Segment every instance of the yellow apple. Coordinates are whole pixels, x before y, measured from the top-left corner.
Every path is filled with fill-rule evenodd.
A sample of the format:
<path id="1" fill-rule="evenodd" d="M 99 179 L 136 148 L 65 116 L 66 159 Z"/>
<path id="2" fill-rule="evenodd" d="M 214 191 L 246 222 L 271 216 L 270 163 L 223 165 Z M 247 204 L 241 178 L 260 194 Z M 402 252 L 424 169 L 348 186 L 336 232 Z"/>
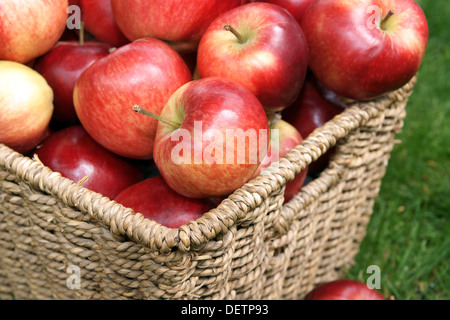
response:
<path id="1" fill-rule="evenodd" d="M 58 40 L 61 36 L 66 28 L 66 24 L 68 17 L 68 0 L 23 0 L 19 1 L 15 0 L 0 0 L 0 60 L 9 60 L 22 63 L 26 63 L 48 52 Z"/>
<path id="2" fill-rule="evenodd" d="M 22 153 L 28 152 L 35 148 L 42 140 L 45 134 L 51 119 L 53 112 L 53 91 L 44 78 L 38 73 L 29 67 L 17 62 L 2 60 L 0 63 L 0 143 L 4 144 Z"/>

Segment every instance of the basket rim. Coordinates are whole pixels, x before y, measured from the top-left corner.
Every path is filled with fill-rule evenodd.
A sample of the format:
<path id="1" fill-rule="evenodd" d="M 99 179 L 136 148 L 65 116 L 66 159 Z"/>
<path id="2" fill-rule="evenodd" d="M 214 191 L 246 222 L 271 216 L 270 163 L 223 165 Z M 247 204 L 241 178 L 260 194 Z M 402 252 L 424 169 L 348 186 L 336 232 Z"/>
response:
<path id="1" fill-rule="evenodd" d="M 77 209 L 98 221 L 109 230 L 114 238 L 119 241 L 130 240 L 163 254 L 168 254 L 173 250 L 189 251 L 191 246 L 197 246 L 205 243 L 225 230 L 229 230 L 236 222 L 250 211 L 261 205 L 271 194 L 283 188 L 286 183 L 294 179 L 297 174 L 322 155 L 350 132 L 364 126 L 368 121 L 381 113 L 394 101 L 403 101 L 409 97 L 417 81 L 417 74 L 403 87 L 368 101 L 358 101 L 351 104 L 338 115 L 314 131 L 283 157 L 266 168 L 256 177 L 232 193 L 216 207 L 207 212 L 201 217 L 175 229 L 169 228 L 147 218 L 129 208 L 96 192 L 90 190 L 43 165 L 36 156 L 32 159 L 0 143 L 0 166 L 27 183 L 31 187 L 58 198 L 66 205 Z M 304 187 L 300 192 L 307 194 L 309 189 L 322 185 L 324 180 L 337 175 L 328 168 L 317 178 Z M 288 202 L 282 209 L 291 210 Z"/>

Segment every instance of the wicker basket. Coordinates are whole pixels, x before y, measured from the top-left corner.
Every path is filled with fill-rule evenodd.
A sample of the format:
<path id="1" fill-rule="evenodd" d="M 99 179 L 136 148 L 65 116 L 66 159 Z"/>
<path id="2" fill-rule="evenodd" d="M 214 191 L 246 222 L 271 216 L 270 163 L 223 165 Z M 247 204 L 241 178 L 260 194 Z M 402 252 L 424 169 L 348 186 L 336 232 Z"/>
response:
<path id="1" fill-rule="evenodd" d="M 317 284 L 339 278 L 352 264 L 366 230 L 395 139 L 403 125 L 406 104 L 415 84 L 416 77 L 402 88 L 372 101 L 355 104 L 314 132 L 278 162 L 278 166 L 271 166 L 255 179 L 237 190 L 217 207 L 199 219 L 177 229 L 169 229 L 145 218 L 141 215 L 50 170 L 39 162 L 24 156 L 0 144 L 0 299 L 149 299 L 300 299 Z M 290 201 L 283 204 L 285 183 L 336 144 L 336 150 L 327 168 L 315 179 L 310 182 Z M 78 282 L 72 276 L 80 276 Z"/>

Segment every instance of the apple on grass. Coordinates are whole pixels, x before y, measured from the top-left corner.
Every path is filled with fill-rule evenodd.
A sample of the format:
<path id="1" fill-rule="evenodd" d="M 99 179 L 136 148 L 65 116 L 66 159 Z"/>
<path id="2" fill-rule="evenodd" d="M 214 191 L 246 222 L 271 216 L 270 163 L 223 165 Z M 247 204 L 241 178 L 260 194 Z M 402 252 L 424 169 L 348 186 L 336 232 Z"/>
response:
<path id="1" fill-rule="evenodd" d="M 242 0 L 191 0 L 187 1 L 171 0 L 111 0 L 112 7 L 115 20 L 120 29 L 130 41 L 146 37 L 154 37 L 166 41 L 170 43 L 181 51 L 195 51 L 204 32 L 213 19 L 225 12 L 240 5 Z"/>
<path id="2" fill-rule="evenodd" d="M 53 91 L 44 78 L 37 72 L 31 68 L 23 64 L 12 61 L 0 61 L 0 143 L 4 144 L 20 153 L 27 153 L 33 150 L 42 140 L 46 134 L 53 112 Z"/>
<path id="3" fill-rule="evenodd" d="M 140 164 L 136 161 L 118 156 L 105 149 L 92 139 L 82 126 L 76 125 L 59 130 L 52 133 L 38 146 L 34 152 L 42 163 L 54 171 L 59 173 L 63 176 L 77 182 L 87 177 L 89 178 L 82 185 L 89 189 L 112 199 L 124 189 L 144 179 L 143 172 Z"/>
<path id="4" fill-rule="evenodd" d="M 344 110 L 343 104 L 331 102 L 324 97 L 317 81 L 312 73 L 308 73 L 303 87 L 300 94 L 294 104 L 282 111 L 282 118 L 286 121 L 294 126 L 304 138 L 308 137 L 315 129 L 322 126 Z M 330 156 L 334 153 L 335 149 L 333 146 L 323 155 L 309 165 L 309 173 L 314 174 L 318 173 L 321 171 L 328 165 Z"/>
<path id="5" fill-rule="evenodd" d="M 365 100 L 374 98 L 389 91 L 397 89 L 405 84 L 417 73 L 424 56 L 428 40 L 428 29 L 426 17 L 418 4 L 413 0 L 399 0 L 395 1 L 385 0 L 376 1 L 372 0 L 346 0 L 342 1 L 316 0 L 309 7 L 302 21 L 301 25 L 306 37 L 310 51 L 309 67 L 323 85 L 339 95 L 356 100 Z"/>
<path id="6" fill-rule="evenodd" d="M 386 300 L 386 298 L 382 295 L 375 289 L 369 288 L 367 284 L 355 280 L 347 279 L 340 279 L 324 283 L 318 286 L 306 295 L 305 300 Z"/>
<path id="7" fill-rule="evenodd" d="M 68 0 L 56 0 L 52 1 L 44 0 L 2 0 L 0 3 L 0 60 L 9 60 L 21 63 L 26 63 L 44 54 L 51 49 L 54 44 L 58 41 L 66 28 Z"/>
<path id="8" fill-rule="evenodd" d="M 280 6 L 281 7 L 285 9 L 295 18 L 298 23 L 301 23 L 301 21 L 306 11 L 309 6 L 314 0 L 252 0 L 249 2 L 265 2 Z"/>
<path id="9" fill-rule="evenodd" d="M 54 94 L 54 111 L 52 120 L 59 125 L 71 125 L 79 123 L 78 117 L 76 113 L 73 101 L 73 93 L 76 82 L 83 71 L 93 63 L 99 59 L 108 55 L 112 46 L 108 44 L 94 41 L 88 41 L 86 42 L 82 41 L 58 41 L 55 45 L 49 52 L 37 59 L 34 65 L 35 70 L 42 75 L 53 90 Z"/>
<path id="10" fill-rule="evenodd" d="M 87 68 L 79 77 L 74 87 L 74 104 L 77 115 L 81 123 L 95 140 L 105 148 L 121 156 L 137 159 L 151 159 L 153 155 L 154 139 L 156 134 L 157 120 L 149 118 L 144 119 L 129 110 L 135 104 L 141 104 L 154 113 L 159 114 L 172 93 L 184 84 L 192 80 L 190 71 L 179 54 L 163 41 L 153 38 L 145 38 L 133 42 L 117 49 L 110 54 L 98 60 Z"/>
<path id="11" fill-rule="evenodd" d="M 223 196 L 239 188 L 252 177 L 267 153 L 269 138 L 268 122 L 264 109 L 256 97 L 245 87 L 233 81 L 218 77 L 209 77 L 189 82 L 175 92 L 166 104 L 159 117 L 154 148 L 154 160 L 162 176 L 172 189 L 184 196 L 194 198 L 203 198 Z M 136 105 L 132 110 L 152 116 L 143 108 Z"/>
<path id="12" fill-rule="evenodd" d="M 306 74 L 308 61 L 308 50 L 305 36 L 299 24 L 285 9 L 273 4 L 259 2 L 246 4 L 226 12 L 213 21 L 203 35 L 198 48 L 197 66 L 200 78 L 218 76 L 238 82 L 247 87 L 260 101 L 268 113 L 280 111 L 293 103 L 300 92 Z"/>
<path id="13" fill-rule="evenodd" d="M 214 208 L 212 204 L 205 199 L 196 199 L 183 196 L 171 189 L 161 176 L 149 178 L 135 184 L 123 190 L 116 196 L 114 200 L 126 207 L 133 209 L 134 212 L 143 214 L 144 217 L 154 221 L 169 228 L 177 228 L 199 218 L 205 213 Z"/>

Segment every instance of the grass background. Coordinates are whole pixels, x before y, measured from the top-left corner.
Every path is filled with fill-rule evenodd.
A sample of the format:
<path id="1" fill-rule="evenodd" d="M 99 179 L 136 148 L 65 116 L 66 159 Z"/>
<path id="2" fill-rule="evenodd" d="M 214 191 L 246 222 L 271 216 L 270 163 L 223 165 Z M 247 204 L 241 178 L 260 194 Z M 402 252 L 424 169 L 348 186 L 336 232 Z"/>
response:
<path id="1" fill-rule="evenodd" d="M 450 11 L 450 0 L 416 0 L 427 16 L 429 28 L 429 41 L 426 55 L 419 71 L 417 84 L 407 106 L 407 114 L 403 131 L 398 137 L 403 142 L 394 148 L 367 231 L 367 235 L 356 258 L 355 265 L 348 273 L 347 277 L 365 282 L 372 275 L 366 271 L 369 265 L 379 265 L 381 272 L 381 292 L 386 296 L 392 295 L 398 300 L 450 300 L 450 226 L 448 217 L 450 208 L 450 97 L 450 27 L 449 23 Z"/>

